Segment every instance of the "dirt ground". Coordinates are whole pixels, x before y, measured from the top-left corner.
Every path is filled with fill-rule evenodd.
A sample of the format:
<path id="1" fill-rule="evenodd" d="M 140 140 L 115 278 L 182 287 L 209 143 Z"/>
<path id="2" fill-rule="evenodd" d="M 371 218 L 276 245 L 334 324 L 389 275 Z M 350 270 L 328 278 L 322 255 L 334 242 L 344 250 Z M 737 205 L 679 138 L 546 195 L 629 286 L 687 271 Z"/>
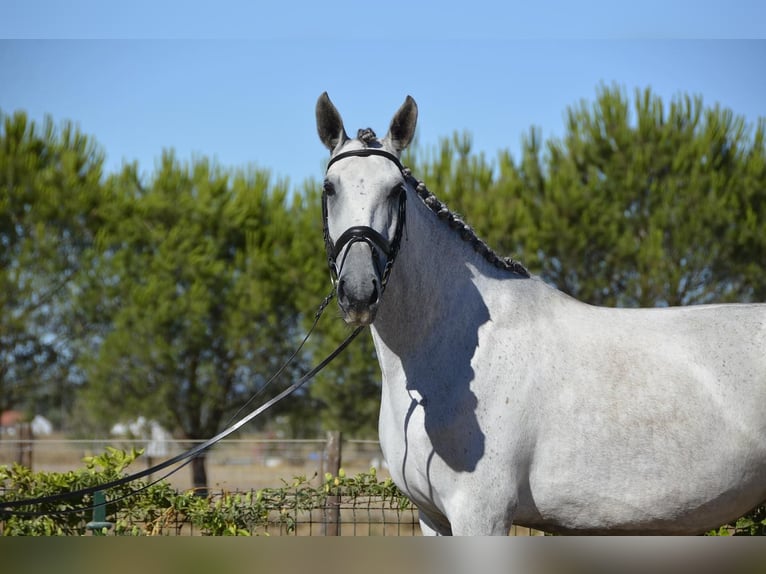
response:
<path id="1" fill-rule="evenodd" d="M 206 455 L 209 487 L 213 489 L 244 490 L 282 486 L 284 481 L 291 482 L 294 477 L 303 476 L 309 479 L 314 476 L 322 477 L 326 471 L 326 443 L 325 439 L 307 440 L 286 440 L 253 436 L 247 436 L 239 439 L 225 440 L 210 449 Z M 172 443 L 153 457 L 148 456 L 147 443 L 109 439 L 73 440 L 57 435 L 35 439 L 32 445 L 32 468 L 36 471 L 65 472 L 83 467 L 82 457 L 103 453 L 106 445 L 127 450 L 133 447 L 145 449 L 145 453 L 128 468 L 128 472 L 136 472 L 183 452 L 190 444 Z M 377 441 L 345 440 L 342 445 L 341 466 L 348 475 L 369 471 L 374 466 L 381 479 L 388 476 Z M 19 442 L 12 437 L 1 437 L 0 442 L 0 465 L 10 465 L 18 459 Z M 166 478 L 175 488 L 184 489 L 191 488 L 192 484 L 190 467 L 186 466 Z M 158 478 L 171 469 L 167 469 L 152 478 Z"/>

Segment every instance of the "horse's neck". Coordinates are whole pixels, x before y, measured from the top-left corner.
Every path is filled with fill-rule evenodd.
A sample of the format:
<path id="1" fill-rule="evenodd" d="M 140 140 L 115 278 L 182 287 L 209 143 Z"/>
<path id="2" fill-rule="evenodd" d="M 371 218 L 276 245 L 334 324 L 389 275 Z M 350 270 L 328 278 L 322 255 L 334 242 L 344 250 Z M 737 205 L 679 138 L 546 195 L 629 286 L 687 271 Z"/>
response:
<path id="1" fill-rule="evenodd" d="M 445 327 L 462 323 L 461 314 L 474 312 L 478 297 L 472 274 L 478 269 L 487 269 L 487 262 L 442 221 L 435 217 L 424 205 L 411 205 L 419 200 L 413 199 L 408 207 L 408 218 L 400 252 L 396 260 L 373 327 L 376 337 L 389 348 L 416 350 L 420 344 L 439 333 L 443 336 Z"/>

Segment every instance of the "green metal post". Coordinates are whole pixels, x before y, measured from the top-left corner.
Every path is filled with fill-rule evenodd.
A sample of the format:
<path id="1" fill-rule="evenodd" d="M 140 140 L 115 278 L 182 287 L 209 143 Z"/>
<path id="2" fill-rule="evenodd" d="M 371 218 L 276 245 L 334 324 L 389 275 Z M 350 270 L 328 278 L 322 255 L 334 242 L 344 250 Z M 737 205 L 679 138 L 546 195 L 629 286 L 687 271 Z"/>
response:
<path id="1" fill-rule="evenodd" d="M 105 496 L 103 491 L 95 491 L 93 498 L 93 520 L 86 524 L 86 528 L 90 530 L 94 536 L 104 535 L 103 528 L 110 529 L 113 527 L 113 523 L 106 520 Z"/>

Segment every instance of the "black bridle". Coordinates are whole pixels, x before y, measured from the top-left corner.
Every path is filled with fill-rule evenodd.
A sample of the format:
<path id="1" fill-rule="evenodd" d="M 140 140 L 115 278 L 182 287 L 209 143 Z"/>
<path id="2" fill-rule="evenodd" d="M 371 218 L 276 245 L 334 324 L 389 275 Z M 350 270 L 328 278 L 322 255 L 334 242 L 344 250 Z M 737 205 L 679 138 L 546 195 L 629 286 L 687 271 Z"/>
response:
<path id="1" fill-rule="evenodd" d="M 323 232 L 328 263 L 333 284 L 337 283 L 345 258 L 345 254 L 339 265 L 338 258 L 345 248 L 359 242 L 364 242 L 370 247 L 375 265 L 381 280 L 381 295 L 387 283 L 394 262 L 398 254 L 406 220 L 406 190 L 402 189 L 399 195 L 397 219 L 394 235 L 390 243 L 380 232 L 368 226 L 353 226 L 341 234 L 337 241 L 333 242 L 329 235 L 328 222 L 327 191 L 322 192 L 322 201 Z M 383 157 L 395 163 L 406 179 L 409 173 L 396 155 L 380 148 L 365 148 L 340 153 L 331 158 L 327 166 L 327 171 L 337 161 L 351 157 L 367 157 L 375 155 Z M 386 262 L 382 270 L 379 266 L 379 252 L 385 256 Z"/>

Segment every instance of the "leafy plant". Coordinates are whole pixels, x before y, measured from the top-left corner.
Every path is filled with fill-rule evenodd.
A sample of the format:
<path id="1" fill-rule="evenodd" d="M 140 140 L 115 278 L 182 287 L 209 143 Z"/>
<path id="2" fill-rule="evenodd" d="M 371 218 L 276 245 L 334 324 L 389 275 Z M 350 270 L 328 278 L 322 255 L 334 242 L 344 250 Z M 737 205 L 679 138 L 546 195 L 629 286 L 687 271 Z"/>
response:
<path id="1" fill-rule="evenodd" d="M 762 536 L 766 535 L 766 505 L 761 505 L 751 511 L 730 524 L 723 525 L 717 529 L 707 532 L 706 536 Z"/>
<path id="2" fill-rule="evenodd" d="M 114 524 L 109 534 L 134 536 L 180 534 L 185 530 L 212 536 L 245 536 L 268 533 L 271 527 L 293 534 L 304 515 L 327 507 L 328 496 L 355 499 L 367 497 L 378 499 L 392 509 L 404 510 L 412 508 L 412 504 L 397 488 L 390 479 L 379 480 L 374 469 L 349 478 L 342 469 L 337 477 L 328 473 L 317 486 L 315 480 L 299 476 L 277 488 L 268 488 L 245 492 L 225 492 L 208 496 L 200 496 L 193 490 L 179 492 L 163 480 L 153 484 L 137 481 L 108 490 L 105 517 Z M 126 468 L 141 454 L 140 450 L 123 451 L 108 447 L 103 454 L 84 458 L 84 468 L 63 473 L 35 472 L 19 465 L 0 467 L 0 504 L 5 501 L 24 500 L 96 486 L 122 477 Z M 88 533 L 87 524 L 92 515 L 93 496 L 85 495 L 72 497 L 59 502 L 24 506 L 18 509 L 20 514 L 0 516 L 0 534 L 10 536 L 84 535 Z M 22 512 L 33 512 L 41 515 L 25 516 Z"/>
<path id="3" fill-rule="evenodd" d="M 116 480 L 124 475 L 124 471 L 143 451 L 133 449 L 128 452 L 108 447 L 103 454 L 83 458 L 84 468 L 65 472 L 34 472 L 20 465 L 0 466 L 0 485 L 4 489 L 0 501 L 10 501 L 27 500 L 81 490 Z M 0 524 L 2 535 L 84 535 L 87 531 L 86 525 L 92 514 L 93 495 L 88 494 L 69 497 L 59 501 L 19 507 L 18 514 L 6 516 Z M 163 495 L 172 492 L 166 484 L 159 484 L 149 487 L 144 483 L 136 482 L 111 489 L 108 494 L 107 514 L 121 514 L 144 520 L 155 512 Z M 140 496 L 127 498 L 134 490 L 144 488 Z"/>

